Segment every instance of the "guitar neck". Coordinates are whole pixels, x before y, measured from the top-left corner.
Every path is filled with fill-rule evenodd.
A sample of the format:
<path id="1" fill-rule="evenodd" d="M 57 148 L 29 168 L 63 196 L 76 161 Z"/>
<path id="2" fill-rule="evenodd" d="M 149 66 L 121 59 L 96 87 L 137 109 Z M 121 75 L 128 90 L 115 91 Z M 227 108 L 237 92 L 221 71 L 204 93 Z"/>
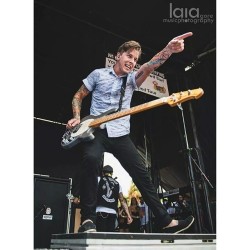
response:
<path id="1" fill-rule="evenodd" d="M 169 97 L 162 97 L 162 98 L 145 103 L 131 108 L 126 110 L 121 111 L 111 114 L 98 118 L 93 121 L 89 124 L 89 127 L 98 127 L 102 124 L 106 122 L 114 120 L 128 115 L 131 115 L 144 111 L 160 106 L 165 105 L 163 104 L 168 104 Z"/>

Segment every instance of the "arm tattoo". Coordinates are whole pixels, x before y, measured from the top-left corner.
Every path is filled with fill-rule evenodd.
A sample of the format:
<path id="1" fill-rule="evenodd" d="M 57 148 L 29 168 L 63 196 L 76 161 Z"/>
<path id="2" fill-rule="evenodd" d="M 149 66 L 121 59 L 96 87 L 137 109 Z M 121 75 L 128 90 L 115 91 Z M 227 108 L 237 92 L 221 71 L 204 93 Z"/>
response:
<path id="1" fill-rule="evenodd" d="M 170 51 L 166 46 L 162 51 L 158 53 L 147 63 L 149 67 L 150 66 L 153 65 L 154 70 L 156 69 L 164 63 L 171 55 L 171 52 Z"/>
<path id="2" fill-rule="evenodd" d="M 84 94 L 84 96 L 87 96 L 89 94 L 89 90 L 86 88 L 85 84 L 83 84 L 78 91 L 81 90 Z"/>
<path id="3" fill-rule="evenodd" d="M 149 60 L 148 65 L 161 64 L 163 63 L 163 59 L 157 59 L 155 60 L 150 61 Z"/>
<path id="4" fill-rule="evenodd" d="M 83 84 L 75 94 L 72 101 L 72 105 L 73 117 L 77 119 L 80 119 L 80 113 L 81 109 L 82 99 L 89 94 L 89 91 L 84 84 Z"/>
<path id="5" fill-rule="evenodd" d="M 124 210 L 128 213 L 129 213 L 128 207 L 127 203 L 126 203 L 124 198 L 122 194 L 120 192 L 119 194 L 119 199 L 122 206 Z"/>
<path id="6" fill-rule="evenodd" d="M 136 75 L 135 79 L 137 79 L 141 77 L 144 73 L 144 71 L 142 71 L 137 75 Z"/>
<path id="7" fill-rule="evenodd" d="M 143 83 L 150 74 L 152 72 L 158 68 L 160 66 L 170 57 L 172 53 L 169 47 L 167 45 L 163 50 L 158 53 L 148 62 L 142 65 L 136 74 L 135 78 L 137 86 L 138 88 Z"/>

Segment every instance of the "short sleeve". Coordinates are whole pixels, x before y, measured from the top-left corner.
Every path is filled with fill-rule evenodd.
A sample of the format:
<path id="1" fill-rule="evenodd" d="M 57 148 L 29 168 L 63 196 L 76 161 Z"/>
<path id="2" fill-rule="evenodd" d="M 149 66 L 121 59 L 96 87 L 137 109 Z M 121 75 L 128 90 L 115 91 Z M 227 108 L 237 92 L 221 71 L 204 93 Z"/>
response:
<path id="1" fill-rule="evenodd" d="M 95 88 L 96 82 L 97 82 L 99 78 L 99 74 L 98 70 L 95 70 L 93 71 L 87 76 L 88 77 L 82 80 L 84 84 L 89 91 L 93 91 Z"/>
<path id="2" fill-rule="evenodd" d="M 119 185 L 119 193 L 122 193 L 122 188 L 120 184 Z"/>
<path id="3" fill-rule="evenodd" d="M 135 79 L 136 72 L 135 71 L 133 72 L 129 75 L 129 77 L 128 81 L 132 82 L 132 84 L 134 88 L 134 89 L 138 89 Z"/>

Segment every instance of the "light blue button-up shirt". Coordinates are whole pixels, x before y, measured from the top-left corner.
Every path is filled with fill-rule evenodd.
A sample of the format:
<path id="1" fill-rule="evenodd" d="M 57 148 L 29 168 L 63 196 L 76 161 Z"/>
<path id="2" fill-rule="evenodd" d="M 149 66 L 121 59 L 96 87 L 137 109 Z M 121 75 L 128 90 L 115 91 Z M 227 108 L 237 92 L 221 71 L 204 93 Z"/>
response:
<path id="1" fill-rule="evenodd" d="M 122 79 L 123 76 L 117 76 L 112 68 L 100 68 L 102 69 L 97 69 L 91 72 L 83 81 L 84 84 L 89 91 L 92 91 L 92 98 L 90 110 L 90 114 L 96 116 L 101 114 L 113 108 L 118 109 L 119 105 L 120 96 L 120 92 L 123 80 Z M 130 133 L 130 116 L 127 116 L 105 123 L 107 131 L 109 137 L 119 137 Z M 126 87 L 125 94 L 123 98 L 122 106 L 122 110 L 130 108 L 133 91 L 137 88 L 135 80 L 135 76 L 136 72 L 132 72 L 128 74 Z"/>

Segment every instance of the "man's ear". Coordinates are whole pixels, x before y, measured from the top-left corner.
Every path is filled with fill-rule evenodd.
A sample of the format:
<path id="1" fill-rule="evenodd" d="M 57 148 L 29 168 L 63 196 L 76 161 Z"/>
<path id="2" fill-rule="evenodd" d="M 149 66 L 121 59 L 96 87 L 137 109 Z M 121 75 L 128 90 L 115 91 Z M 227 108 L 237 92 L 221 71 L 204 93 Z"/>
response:
<path id="1" fill-rule="evenodd" d="M 120 59 L 121 54 L 118 52 L 115 58 L 116 60 Z"/>

